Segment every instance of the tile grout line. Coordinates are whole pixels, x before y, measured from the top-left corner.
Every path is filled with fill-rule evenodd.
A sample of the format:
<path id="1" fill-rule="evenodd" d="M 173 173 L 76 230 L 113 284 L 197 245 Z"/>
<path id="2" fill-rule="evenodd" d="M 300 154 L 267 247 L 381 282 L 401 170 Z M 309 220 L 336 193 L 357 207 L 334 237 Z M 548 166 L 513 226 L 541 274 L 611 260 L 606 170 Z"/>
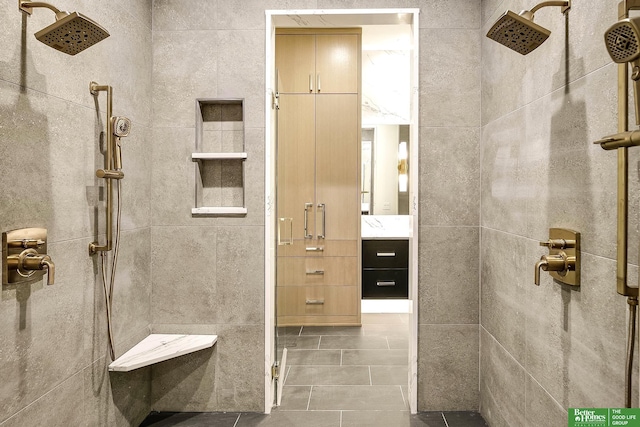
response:
<path id="1" fill-rule="evenodd" d="M 312 385 L 310 389 L 310 392 L 307 405 L 306 411 L 309 411 L 310 405 L 311 396 L 313 389 L 314 386 Z"/>
<path id="2" fill-rule="evenodd" d="M 444 421 L 445 425 L 445 427 L 449 427 L 449 425 L 443 412 L 441 412 L 441 415 Z"/>
<path id="3" fill-rule="evenodd" d="M 369 377 L 370 384 L 369 385 L 373 386 L 372 382 L 371 365 L 368 365 Z"/>

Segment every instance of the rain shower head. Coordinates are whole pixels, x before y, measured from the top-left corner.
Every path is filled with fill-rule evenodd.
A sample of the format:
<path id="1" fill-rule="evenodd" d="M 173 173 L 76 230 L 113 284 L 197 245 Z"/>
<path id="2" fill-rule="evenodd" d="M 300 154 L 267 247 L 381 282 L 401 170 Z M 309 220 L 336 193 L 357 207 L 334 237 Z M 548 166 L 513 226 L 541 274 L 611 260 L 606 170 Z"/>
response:
<path id="1" fill-rule="evenodd" d="M 551 32 L 545 28 L 536 24 L 529 19 L 508 10 L 502 15 L 487 33 L 487 37 L 498 42 L 523 55 L 528 54 L 542 44 L 549 36 Z"/>
<path id="2" fill-rule="evenodd" d="M 566 1 L 546 1 L 539 4 L 530 10 L 525 10 L 517 14 L 508 10 L 497 20 L 488 32 L 486 36 L 523 55 L 530 53 L 543 43 L 548 38 L 551 33 L 549 30 L 533 22 L 534 13 L 542 7 L 551 6 L 562 6 L 562 13 L 566 12 L 570 7 L 570 0 Z"/>
<path id="3" fill-rule="evenodd" d="M 104 28 L 94 21 L 87 17 L 77 12 L 71 13 L 59 10 L 50 4 L 39 2 L 34 2 L 19 0 L 19 8 L 23 13 L 31 14 L 33 7 L 45 7 L 50 9 L 56 13 L 56 22 L 41 30 L 34 34 L 36 39 L 53 48 L 70 55 L 74 55 L 108 37 L 109 33 Z"/>

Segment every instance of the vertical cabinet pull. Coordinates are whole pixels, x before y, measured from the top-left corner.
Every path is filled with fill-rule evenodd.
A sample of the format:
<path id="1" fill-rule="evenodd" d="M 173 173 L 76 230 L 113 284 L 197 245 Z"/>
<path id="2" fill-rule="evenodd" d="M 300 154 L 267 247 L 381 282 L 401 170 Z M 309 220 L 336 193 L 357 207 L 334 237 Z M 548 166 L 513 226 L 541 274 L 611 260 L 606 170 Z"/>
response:
<path id="1" fill-rule="evenodd" d="M 313 75 L 311 74 L 309 74 L 309 92 L 313 92 Z"/>
<path id="2" fill-rule="evenodd" d="M 321 90 L 321 85 L 320 74 L 318 74 L 317 77 L 317 92 L 319 93 Z"/>
<path id="3" fill-rule="evenodd" d="M 321 239 L 325 239 L 326 229 L 326 207 L 324 203 L 320 203 L 319 205 L 318 203 L 318 208 L 320 208 L 322 216 L 322 220 L 321 225 L 322 223 L 322 229 L 321 233 L 318 234 L 318 238 Z"/>
<path id="4" fill-rule="evenodd" d="M 309 239 L 313 238 L 313 235 L 308 233 L 308 214 L 309 208 L 310 208 L 314 205 L 311 203 L 305 203 L 304 216 L 304 237 L 305 239 Z"/>

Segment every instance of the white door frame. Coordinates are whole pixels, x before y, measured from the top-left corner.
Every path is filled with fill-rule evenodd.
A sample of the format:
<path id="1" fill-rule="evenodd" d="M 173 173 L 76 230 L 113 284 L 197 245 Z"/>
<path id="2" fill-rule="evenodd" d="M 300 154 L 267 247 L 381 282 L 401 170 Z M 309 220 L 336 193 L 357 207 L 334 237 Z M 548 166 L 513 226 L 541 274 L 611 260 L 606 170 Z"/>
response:
<path id="1" fill-rule="evenodd" d="M 275 91 L 274 85 L 275 55 L 275 28 L 285 26 L 342 27 L 381 24 L 393 24 L 408 23 L 412 25 L 413 45 L 411 67 L 411 94 L 410 127 L 411 139 L 409 180 L 410 200 L 411 229 L 409 264 L 409 296 L 411 303 L 409 322 L 409 404 L 411 413 L 417 413 L 417 367 L 418 357 L 417 350 L 418 328 L 418 215 L 419 205 L 418 201 L 419 125 L 419 8 L 410 9 L 344 9 L 310 10 L 266 10 L 265 101 L 265 305 L 265 357 L 264 361 L 265 389 L 264 413 L 270 413 L 273 404 L 274 390 L 271 367 L 275 361 L 274 347 L 275 305 L 275 248 L 276 226 L 275 209 L 276 179 L 275 114 L 272 108 Z"/>

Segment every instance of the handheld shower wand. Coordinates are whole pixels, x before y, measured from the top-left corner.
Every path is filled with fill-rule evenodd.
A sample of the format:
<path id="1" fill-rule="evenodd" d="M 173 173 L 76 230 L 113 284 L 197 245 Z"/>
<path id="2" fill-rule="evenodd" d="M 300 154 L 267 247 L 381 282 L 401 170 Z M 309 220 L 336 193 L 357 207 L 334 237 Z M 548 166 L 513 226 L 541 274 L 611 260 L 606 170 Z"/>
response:
<path id="1" fill-rule="evenodd" d="M 604 37 L 607 50 L 612 60 L 617 63 L 629 63 L 631 68 L 631 78 L 633 81 L 636 125 L 640 125 L 640 104 L 639 100 L 640 60 L 640 16 L 633 18 L 627 18 L 620 20 L 610 27 L 605 33 Z"/>
<path id="2" fill-rule="evenodd" d="M 112 133 L 115 138 L 114 151 L 114 170 L 122 170 L 121 138 L 129 135 L 131 127 L 131 121 L 125 117 L 115 116 L 111 117 Z"/>

